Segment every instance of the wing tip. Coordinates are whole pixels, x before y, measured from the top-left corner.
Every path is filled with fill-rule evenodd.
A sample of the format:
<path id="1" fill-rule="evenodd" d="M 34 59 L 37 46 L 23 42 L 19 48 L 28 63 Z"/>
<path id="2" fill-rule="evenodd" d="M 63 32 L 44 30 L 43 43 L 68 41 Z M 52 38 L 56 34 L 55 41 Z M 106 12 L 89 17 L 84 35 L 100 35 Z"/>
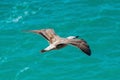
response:
<path id="1" fill-rule="evenodd" d="M 89 55 L 87 56 L 91 56 L 91 52 L 85 54 Z"/>
<path id="2" fill-rule="evenodd" d="M 83 53 L 85 53 L 89 56 L 91 56 L 91 50 L 89 49 L 85 52 Z"/>

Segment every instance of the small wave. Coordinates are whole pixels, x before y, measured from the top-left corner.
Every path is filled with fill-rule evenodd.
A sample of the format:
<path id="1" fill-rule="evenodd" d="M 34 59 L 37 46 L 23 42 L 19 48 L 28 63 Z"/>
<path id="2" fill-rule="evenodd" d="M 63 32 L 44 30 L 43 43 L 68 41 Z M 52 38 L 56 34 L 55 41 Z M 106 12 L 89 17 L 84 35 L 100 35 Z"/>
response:
<path id="1" fill-rule="evenodd" d="M 18 17 L 13 19 L 12 22 L 13 22 L 17 23 L 19 20 L 23 18 L 22 16 L 18 16 Z"/>
<path id="2" fill-rule="evenodd" d="M 31 68 L 28 67 L 26 67 L 22 69 L 16 74 L 15 80 L 18 80 L 18 76 L 29 69 Z"/>
<path id="3" fill-rule="evenodd" d="M 28 11 L 25 11 L 24 14 L 27 15 L 29 14 Z"/>
<path id="4" fill-rule="evenodd" d="M 15 18 L 10 17 L 7 21 L 6 19 L 6 23 L 16 23 L 20 21 L 23 17 L 24 16 L 19 16 Z"/>
<path id="5" fill-rule="evenodd" d="M 0 57 L 0 64 L 1 64 L 7 61 L 7 57 Z"/>

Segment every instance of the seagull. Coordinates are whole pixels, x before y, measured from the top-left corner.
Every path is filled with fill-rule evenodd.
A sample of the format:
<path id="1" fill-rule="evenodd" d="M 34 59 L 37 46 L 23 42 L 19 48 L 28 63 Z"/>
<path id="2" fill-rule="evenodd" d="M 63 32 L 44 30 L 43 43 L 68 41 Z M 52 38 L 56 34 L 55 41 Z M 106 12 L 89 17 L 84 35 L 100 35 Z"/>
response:
<path id="1" fill-rule="evenodd" d="M 89 46 L 86 41 L 82 39 L 78 39 L 79 36 L 70 36 L 66 38 L 63 38 L 59 36 L 55 33 L 53 29 L 43 29 L 39 30 L 31 30 L 27 32 L 31 32 L 36 33 L 41 35 L 48 41 L 49 45 L 49 46 L 42 50 L 41 49 L 41 53 L 48 52 L 46 51 L 56 50 L 66 47 L 67 45 L 71 45 L 75 46 L 80 49 L 86 54 L 89 56 L 91 55 L 91 51 Z"/>

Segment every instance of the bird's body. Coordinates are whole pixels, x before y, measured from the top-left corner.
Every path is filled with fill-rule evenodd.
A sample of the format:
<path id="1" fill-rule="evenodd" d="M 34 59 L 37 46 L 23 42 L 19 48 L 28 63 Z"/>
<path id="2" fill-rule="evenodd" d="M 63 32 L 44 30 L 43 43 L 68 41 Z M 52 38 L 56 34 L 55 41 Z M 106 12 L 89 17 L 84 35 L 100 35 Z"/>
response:
<path id="1" fill-rule="evenodd" d="M 54 30 L 52 29 L 42 29 L 40 30 L 32 30 L 29 32 L 34 32 L 38 34 L 41 34 L 44 38 L 48 40 L 49 44 L 49 46 L 42 50 L 41 51 L 42 53 L 45 52 L 52 50 L 60 49 L 65 47 L 66 46 L 70 44 L 79 48 L 85 53 L 90 56 L 91 55 L 91 51 L 87 43 L 85 43 L 87 42 L 82 39 L 78 39 L 77 40 L 78 36 L 70 36 L 66 38 L 63 38 L 55 34 Z"/>

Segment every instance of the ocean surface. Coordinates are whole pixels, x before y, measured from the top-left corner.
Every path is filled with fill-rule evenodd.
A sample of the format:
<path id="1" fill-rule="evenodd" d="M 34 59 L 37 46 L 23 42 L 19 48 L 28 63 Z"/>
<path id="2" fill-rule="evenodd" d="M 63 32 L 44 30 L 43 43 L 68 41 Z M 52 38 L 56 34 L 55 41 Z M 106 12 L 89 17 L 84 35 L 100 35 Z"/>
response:
<path id="1" fill-rule="evenodd" d="M 0 80 L 120 80 L 120 0 L 0 0 Z M 33 33 L 27 33 L 23 31 L 27 30 L 46 29 L 51 28 L 55 30 L 56 33 L 62 37 L 66 37 L 71 35 L 74 36 L 79 36 L 83 39 L 87 41 L 90 46 L 92 52 L 92 56 L 88 56 L 78 49 L 72 46 L 68 46 L 62 49 L 48 52 L 41 54 L 40 51 L 41 50 L 48 46 L 47 42 L 43 37 Z"/>

